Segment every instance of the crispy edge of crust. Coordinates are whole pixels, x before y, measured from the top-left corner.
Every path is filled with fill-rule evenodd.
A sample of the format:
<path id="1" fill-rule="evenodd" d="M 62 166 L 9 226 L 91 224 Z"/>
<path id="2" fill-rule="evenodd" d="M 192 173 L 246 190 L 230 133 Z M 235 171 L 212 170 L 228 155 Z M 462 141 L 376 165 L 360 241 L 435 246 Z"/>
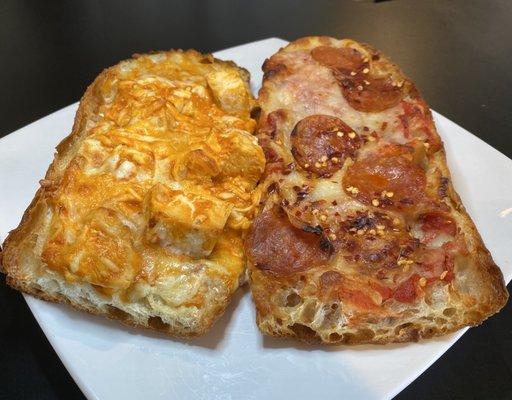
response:
<path id="1" fill-rule="evenodd" d="M 110 307 L 108 313 L 96 307 L 89 307 L 71 300 L 67 296 L 59 295 L 53 296 L 30 285 L 30 281 L 24 280 L 20 275 L 19 259 L 22 251 L 23 238 L 35 230 L 40 215 L 46 206 L 44 203 L 46 191 L 42 185 L 36 192 L 31 202 L 24 212 L 21 220 L 18 226 L 10 232 L 0 248 L 0 273 L 5 273 L 7 284 L 16 290 L 26 293 L 43 300 L 58 303 L 67 304 L 77 310 L 119 321 L 125 325 L 140 328 L 159 331 L 173 337 L 184 338 L 190 338 L 200 336 L 209 330 L 215 322 L 222 316 L 235 293 L 236 289 L 220 304 L 216 304 L 200 323 L 200 328 L 196 330 L 179 329 L 175 326 L 163 323 L 152 323 L 148 326 L 137 321 L 128 314 L 114 307 Z M 135 54 L 131 57 L 103 70 L 87 88 L 79 103 L 79 107 L 75 115 L 71 133 L 62 140 L 56 147 L 56 153 L 43 179 L 52 180 L 61 178 L 58 172 L 60 166 L 63 173 L 86 133 L 84 128 L 89 116 L 93 114 L 98 102 L 95 92 L 101 81 L 105 79 L 108 73 L 112 71 L 122 63 L 133 61 L 140 57 L 151 54 L 167 54 L 178 53 L 189 54 L 194 57 L 203 57 L 215 63 L 237 68 L 250 94 L 250 76 L 249 72 L 232 61 L 219 60 L 210 54 L 204 54 L 192 49 L 188 50 L 177 49 L 160 52 L 150 52 L 146 54 Z M 243 283 L 244 272 L 239 279 Z"/>
<path id="2" fill-rule="evenodd" d="M 309 344 L 345 345 L 403 343 L 417 341 L 443 335 L 454 332 L 466 326 L 478 326 L 488 318 L 501 310 L 507 302 L 509 296 L 501 270 L 495 263 L 473 221 L 467 212 L 458 194 L 453 187 L 451 175 L 447 162 L 443 143 L 439 151 L 440 159 L 437 163 L 442 170 L 444 176 L 449 178 L 449 186 L 454 202 L 453 206 L 461 215 L 464 220 L 465 233 L 477 251 L 474 255 L 475 266 L 482 278 L 481 292 L 486 296 L 479 298 L 478 310 L 473 309 L 470 316 L 446 328 L 441 329 L 435 326 L 422 327 L 411 324 L 400 329 L 397 335 L 392 329 L 389 334 L 378 339 L 368 339 L 363 330 L 352 333 L 348 341 L 340 335 L 340 340 L 326 341 L 317 335 L 316 331 L 297 322 L 300 326 L 296 329 L 285 332 L 274 326 L 269 328 L 265 318 L 258 304 L 252 279 L 250 279 L 251 288 L 257 311 L 257 324 L 261 332 L 269 336 L 294 338 Z M 378 53 L 388 69 L 400 74 L 409 85 L 408 91 L 412 97 L 423 99 L 415 85 L 397 64 L 393 63 L 388 56 L 368 45 L 351 39 L 341 39 L 355 42 L 370 53 Z M 326 36 L 309 36 L 298 39 L 279 49 L 275 54 L 292 49 L 306 49 L 312 45 L 327 45 L 341 40 Z M 277 78 L 272 77 L 264 77 L 258 98 L 259 106 L 268 98 L 268 87 L 265 83 Z M 437 128 L 433 120 L 430 108 L 427 109 L 437 134 Z M 261 111 L 260 122 L 265 118 L 265 113 Z M 249 274 L 251 274 L 253 266 L 249 264 Z M 272 276 L 265 279 L 273 280 Z M 459 307 L 465 307 L 461 303 Z"/>

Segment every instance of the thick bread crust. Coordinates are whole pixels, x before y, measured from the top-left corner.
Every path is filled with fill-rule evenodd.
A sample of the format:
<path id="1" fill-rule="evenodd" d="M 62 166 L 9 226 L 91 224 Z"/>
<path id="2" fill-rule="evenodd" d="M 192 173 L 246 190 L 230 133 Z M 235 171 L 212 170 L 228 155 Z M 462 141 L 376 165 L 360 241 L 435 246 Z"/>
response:
<path id="1" fill-rule="evenodd" d="M 182 338 L 190 338 L 200 336 L 207 332 L 216 320 L 222 316 L 223 311 L 217 315 L 217 318 L 203 323 L 200 329 L 193 331 L 185 327 L 166 324 L 160 318 L 156 318 L 149 321 L 149 324 L 134 319 L 130 314 L 124 312 L 118 308 L 112 307 L 106 311 L 91 304 L 73 301 L 68 297 L 61 295 L 51 295 L 22 281 L 18 281 L 8 276 L 6 282 L 13 288 L 17 290 L 33 296 L 42 300 L 55 303 L 66 304 L 80 311 L 94 315 L 103 316 L 109 319 L 121 322 L 127 326 L 152 330 L 159 331 L 173 337 Z M 223 304 L 219 308 L 223 310 L 227 307 L 228 301 Z"/>
<path id="2" fill-rule="evenodd" d="M 257 312 L 257 323 L 262 332 L 271 336 L 292 337 L 308 343 L 337 344 L 380 344 L 416 341 L 453 332 L 465 326 L 476 326 L 501 309 L 507 303 L 508 295 L 501 270 L 497 267 L 453 186 L 442 143 L 439 141 L 439 149 L 432 156 L 430 165 L 437 168 L 444 180 L 445 202 L 451 208 L 450 215 L 463 233 L 470 256 L 468 262 L 456 265 L 454 282 L 447 285 L 433 283 L 426 294 L 427 301 L 423 300 L 416 303 L 394 305 L 383 311 L 356 312 L 349 306 L 347 312 L 342 296 L 338 301 L 322 292 L 319 277 L 327 270 L 343 271 L 340 266 L 314 267 L 287 276 L 275 275 L 249 262 L 250 283 Z M 290 149 L 280 150 L 281 142 L 290 147 L 289 133 L 299 120 L 311 114 L 335 115 L 346 121 L 347 114 L 339 113 L 332 104 L 338 97 L 320 78 L 324 72 L 309 70 L 306 79 L 316 80 L 310 84 L 293 75 L 314 67 L 309 64 L 303 67 L 292 58 L 308 59 L 307 53 L 318 46 L 341 46 L 341 41 L 328 37 L 305 37 L 289 44 L 265 62 L 264 68 L 265 76 L 258 100 L 262 110 L 257 134 L 266 144 L 273 159 L 284 158 L 283 165 L 291 165 L 295 160 L 287 155 Z M 269 193 L 261 212 L 299 201 L 289 195 L 282 178 L 293 180 L 294 189 L 303 186 L 315 187 L 316 182 L 296 177 L 293 165 L 281 175 L 272 176 L 275 169 L 266 172 L 266 180 L 262 185 Z M 350 40 L 343 40 L 352 46 L 364 50 L 377 61 L 377 69 L 389 73 L 402 84 L 410 100 L 423 102 L 415 86 L 395 64 L 369 46 Z M 309 90 L 312 84 L 321 87 L 323 92 L 313 90 L 295 103 L 287 103 L 287 99 Z M 356 115 L 349 124 L 361 136 L 360 126 Z M 430 110 L 426 107 L 425 116 L 435 131 Z M 310 108 L 297 106 L 300 101 L 307 102 Z M 333 179 L 340 182 L 344 171 L 339 175 L 334 175 Z M 322 98 L 331 103 L 322 106 Z M 279 91 L 296 90 L 292 94 Z M 367 125 L 363 115 L 361 124 Z M 280 182 L 277 190 L 275 182 Z"/>
<path id="3" fill-rule="evenodd" d="M 101 293 L 96 293 L 94 286 L 87 283 L 81 284 L 67 282 L 63 277 L 52 272 L 50 277 L 42 283 L 37 280 L 45 267 L 34 251 L 36 246 L 41 245 L 37 241 L 38 235 L 42 235 L 43 220 L 48 209 L 47 198 L 56 187 L 45 186 L 45 182 L 59 182 L 71 161 L 77 153 L 81 144 L 88 134 L 87 124 L 92 117 L 96 115 L 100 105 L 100 87 L 121 64 L 127 65 L 147 55 L 135 54 L 132 59 L 124 61 L 101 72 L 84 93 L 78 108 L 71 133 L 56 146 L 57 153 L 32 201 L 25 211 L 18 227 L 10 232 L 3 244 L 3 249 L 0 253 L 0 271 L 7 275 L 6 282 L 15 289 L 47 301 L 68 304 L 78 310 L 120 321 L 127 325 L 161 331 L 173 337 L 194 337 L 205 333 L 224 312 L 235 290 L 245 279 L 244 272 L 234 278 L 234 282 L 225 282 L 221 279 L 213 281 L 205 290 L 215 292 L 212 303 L 190 309 L 196 313 L 190 317 L 165 322 L 161 317 L 163 313 L 151 315 L 151 309 L 144 308 L 145 316 L 123 310 L 116 305 L 122 303 L 118 298 L 115 305 L 109 304 Z M 176 54 L 196 60 L 203 59 L 208 63 L 220 65 L 227 68 L 236 69 L 242 79 L 251 102 L 253 102 L 249 87 L 249 72 L 232 62 L 219 60 L 209 55 L 204 55 L 194 50 L 172 50 L 167 52 L 150 53 L 154 55 L 171 56 Z M 27 268 L 27 264 L 36 265 L 35 269 Z"/>

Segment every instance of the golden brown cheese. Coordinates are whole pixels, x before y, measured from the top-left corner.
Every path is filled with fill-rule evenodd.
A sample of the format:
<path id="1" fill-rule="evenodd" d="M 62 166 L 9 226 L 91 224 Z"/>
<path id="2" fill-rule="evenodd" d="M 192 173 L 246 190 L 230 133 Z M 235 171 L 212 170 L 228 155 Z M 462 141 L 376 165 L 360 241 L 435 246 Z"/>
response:
<path id="1" fill-rule="evenodd" d="M 128 320 L 139 325 L 161 328 L 152 318 L 159 317 L 170 333 L 181 335 L 196 334 L 207 329 L 228 303 L 230 297 L 244 278 L 245 260 L 242 240 L 252 220 L 260 193 L 255 189 L 265 166 L 264 154 L 253 134 L 255 122 L 250 116 L 255 103 L 250 91 L 247 72 L 234 65 L 194 51 L 171 51 L 136 57 L 104 71 L 86 93 L 79 109 L 73 132 L 58 148 L 58 153 L 26 218 L 7 242 L 4 265 L 14 285 L 28 291 L 26 284 L 51 293 L 50 298 L 69 301 L 90 311 L 111 314 L 110 306 L 129 314 Z"/>
<path id="2" fill-rule="evenodd" d="M 215 64 L 191 63 L 178 53 L 154 63 L 155 56 L 143 56 L 136 61 L 138 65 L 112 80 L 107 78 L 99 88 L 104 100 L 98 111 L 98 118 L 71 163 L 62 184 L 51 200 L 57 210 L 50 227 L 51 232 L 58 225 L 60 229 L 51 235 L 42 253 L 50 268 L 58 268 L 69 279 L 79 278 L 99 286 L 127 289 L 137 274 L 147 268 L 139 257 L 149 243 L 158 245 L 168 250 L 161 257 L 170 258 L 177 254 L 189 256 L 189 263 L 209 257 L 217 242 L 229 229 L 226 224 L 236 206 L 237 212 L 232 218 L 251 218 L 255 203 L 252 192 L 264 166 L 263 154 L 251 133 L 255 125 L 249 114 L 252 100 L 245 84 L 236 68 L 215 69 Z M 60 266 L 53 262 L 55 252 L 68 254 Z M 90 221 L 103 225 L 103 230 L 95 228 Z M 108 221 L 99 211 L 109 214 Z M 239 272 L 244 267 L 240 261 Z M 116 245 L 112 238 L 121 243 Z"/>

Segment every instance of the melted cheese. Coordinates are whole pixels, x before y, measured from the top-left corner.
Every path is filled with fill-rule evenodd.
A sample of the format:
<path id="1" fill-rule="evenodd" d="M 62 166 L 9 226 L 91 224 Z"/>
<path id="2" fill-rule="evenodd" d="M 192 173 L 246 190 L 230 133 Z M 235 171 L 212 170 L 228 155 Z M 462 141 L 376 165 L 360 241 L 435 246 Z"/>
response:
<path id="1" fill-rule="evenodd" d="M 402 213 L 379 206 L 383 196 L 397 197 L 397 193 L 390 192 L 374 193 L 375 197 L 369 205 L 364 204 L 348 193 L 348 189 L 360 190 L 344 183 L 349 167 L 359 160 L 379 155 L 383 148 L 392 144 L 407 145 L 414 149 L 414 157 L 421 161 L 427 183 L 427 200 L 440 202 L 438 191 L 442 175 L 434 163 L 429 163 L 425 154 L 430 146 L 427 130 L 438 139 L 427 111 L 422 112 L 424 105 L 411 85 L 391 63 L 372 57 L 364 47 L 352 41 L 308 38 L 293 43 L 272 56 L 269 62 L 269 69 L 272 73 L 265 79 L 260 93 L 263 127 L 260 131 L 263 141 L 274 159 L 282 160 L 281 164 L 288 167 L 272 169 L 263 185 L 269 188 L 272 194 L 264 199 L 264 210 L 271 209 L 277 201 L 285 210 L 291 223 L 297 227 L 320 228 L 324 235 L 341 248 L 323 267 L 322 271 L 341 271 L 345 279 L 364 282 L 362 293 L 369 296 L 376 305 L 382 304 L 382 295 L 376 287 L 389 297 L 392 290 L 388 287 L 379 287 L 376 283 L 386 282 L 395 289 L 399 280 L 405 280 L 415 271 L 419 270 L 417 261 L 418 251 L 405 257 L 400 255 L 402 247 L 409 243 L 409 225 L 402 225 Z M 372 76 L 389 76 L 403 88 L 402 101 L 381 111 L 367 112 L 354 109 L 345 95 L 336 74 L 327 66 L 314 60 L 310 49 L 327 43 L 334 47 L 354 47 L 368 59 L 368 66 Z M 299 122 L 313 115 L 324 115 L 338 117 L 353 130 L 363 143 L 356 154 L 346 158 L 338 171 L 330 175 L 320 175 L 307 172 L 297 161 L 292 145 L 291 135 Z M 359 215 L 377 215 L 385 221 L 399 221 L 387 228 L 382 221 L 372 228 L 365 228 L 363 218 L 361 227 L 346 228 L 342 224 Z M 381 260 L 389 256 L 400 268 L 385 270 L 373 283 L 375 288 L 367 283 L 373 278 Z M 423 247 L 428 250 L 437 249 L 454 239 L 441 233 Z M 410 235 L 421 240 L 423 233 L 418 227 L 413 226 Z M 365 263 L 359 259 L 365 255 L 373 267 L 365 270 Z M 312 143 L 310 150 L 318 153 L 318 161 L 323 154 Z M 309 272 L 311 281 L 315 281 L 313 267 Z M 347 297 L 355 297 L 353 287 Z M 387 282 L 388 274 L 397 279 Z M 392 246 L 397 246 L 396 259 Z"/>
<path id="2" fill-rule="evenodd" d="M 150 190 L 144 207 L 148 224 L 146 231 L 146 238 L 149 242 L 158 244 L 174 253 L 189 255 L 194 258 L 201 258 L 208 257 L 214 248 L 232 210 L 233 204 L 215 197 L 201 194 L 188 193 L 182 190 L 173 190 L 163 184 L 157 184 Z"/>
<path id="3" fill-rule="evenodd" d="M 155 308 L 182 304 L 199 306 L 204 299 L 204 278 L 210 274 L 226 282 L 227 287 L 235 287 L 244 268 L 243 245 L 241 237 L 252 219 L 260 195 L 253 191 L 264 169 L 264 155 L 252 134 L 255 123 L 249 116 L 254 101 L 239 69 L 226 63 L 213 62 L 212 58 L 193 52 L 170 52 L 140 57 L 136 60 L 122 63 L 106 72 L 96 85 L 100 104 L 86 126 L 85 137 L 66 169 L 58 188 L 51 197 L 52 214 L 48 239 L 42 247 L 42 258 L 50 269 L 63 275 L 68 281 L 89 283 L 101 288 L 124 293 L 130 300 L 139 299 L 151 293 Z"/>

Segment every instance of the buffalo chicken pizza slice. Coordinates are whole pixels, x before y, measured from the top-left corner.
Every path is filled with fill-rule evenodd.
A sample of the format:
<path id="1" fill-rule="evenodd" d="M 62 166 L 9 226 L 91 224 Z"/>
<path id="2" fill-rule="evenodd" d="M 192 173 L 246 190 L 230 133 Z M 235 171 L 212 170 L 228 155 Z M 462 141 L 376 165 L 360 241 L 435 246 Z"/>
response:
<path id="1" fill-rule="evenodd" d="M 3 265 L 9 285 L 47 300 L 69 303 L 79 309 L 117 319 L 129 324 L 161 330 L 175 336 L 192 336 L 205 332 L 222 313 L 236 289 L 245 278 L 245 258 L 242 239 L 250 225 L 259 200 L 256 187 L 265 166 L 264 154 L 252 134 L 256 123 L 250 116 L 254 103 L 249 87 L 248 73 L 235 65 L 191 50 L 165 52 L 139 56 L 105 70 L 88 89 L 80 104 L 71 135 L 58 146 L 56 157 L 18 228 L 11 233 L 4 244 Z"/>
<path id="2" fill-rule="evenodd" d="M 502 308 L 508 297 L 502 275 L 485 246 L 453 187 L 442 144 L 429 109 L 410 80 L 382 54 L 368 46 L 349 40 L 337 40 L 325 37 L 308 37 L 292 43 L 265 61 L 263 86 L 259 95 L 261 112 L 257 134 L 267 160 L 262 187 L 265 192 L 260 213 L 255 220 L 246 244 L 252 291 L 257 310 L 257 322 L 262 332 L 277 336 L 292 336 L 308 342 L 339 343 L 381 343 L 411 341 L 453 331 L 467 325 L 476 325 Z"/>

